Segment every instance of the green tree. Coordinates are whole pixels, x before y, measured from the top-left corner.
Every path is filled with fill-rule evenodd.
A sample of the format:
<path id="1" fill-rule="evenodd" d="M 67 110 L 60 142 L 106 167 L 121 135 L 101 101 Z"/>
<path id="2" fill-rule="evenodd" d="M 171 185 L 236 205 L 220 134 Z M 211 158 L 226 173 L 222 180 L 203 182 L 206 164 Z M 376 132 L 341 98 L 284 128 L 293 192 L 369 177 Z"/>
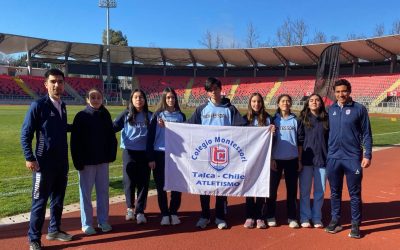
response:
<path id="1" fill-rule="evenodd" d="M 111 29 L 109 30 L 110 44 L 111 45 L 124 46 L 128 46 L 128 41 L 126 35 L 122 35 L 124 34 L 120 31 L 118 31 Z M 107 44 L 107 35 L 106 28 L 103 32 L 102 37 L 103 44 Z"/>

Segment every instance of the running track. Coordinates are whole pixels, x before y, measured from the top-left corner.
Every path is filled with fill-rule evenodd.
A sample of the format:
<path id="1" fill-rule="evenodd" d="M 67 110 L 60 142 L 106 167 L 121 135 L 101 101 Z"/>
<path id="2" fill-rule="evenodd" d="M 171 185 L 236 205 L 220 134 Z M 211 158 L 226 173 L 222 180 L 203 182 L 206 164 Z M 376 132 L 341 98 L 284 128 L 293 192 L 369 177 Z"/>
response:
<path id="1" fill-rule="evenodd" d="M 400 173 L 399 169 L 400 161 L 400 146 L 375 152 L 373 156 L 373 165 L 364 172 L 363 189 L 363 224 L 361 228 L 363 233 L 363 238 L 358 240 L 348 238 L 350 218 L 349 201 L 346 186 L 344 190 L 343 219 L 344 230 L 334 235 L 327 233 L 320 229 L 290 229 L 285 222 L 286 215 L 285 197 L 285 186 L 282 179 L 278 195 L 277 218 L 280 227 L 263 229 L 243 229 L 244 217 L 244 198 L 229 198 L 229 207 L 227 221 L 230 229 L 221 231 L 212 224 L 204 230 L 200 230 L 194 227 L 199 215 L 199 200 L 197 195 L 183 195 L 180 217 L 183 223 L 177 226 L 161 227 L 156 197 L 149 197 L 147 212 L 149 222 L 145 225 L 138 225 L 124 220 L 125 207 L 123 203 L 113 204 L 110 208 L 110 222 L 115 230 L 109 233 L 99 233 L 93 236 L 86 236 L 81 233 L 79 212 L 64 213 L 63 218 L 63 229 L 74 235 L 74 241 L 69 242 L 47 241 L 43 234 L 42 241 L 46 249 L 192 249 L 327 249 L 400 249 Z M 0 249 L 28 249 L 26 234 L 28 227 L 27 223 L 0 226 Z M 328 189 L 323 210 L 325 225 L 329 219 L 329 191 Z M 47 220 L 44 229 L 48 226 Z"/>

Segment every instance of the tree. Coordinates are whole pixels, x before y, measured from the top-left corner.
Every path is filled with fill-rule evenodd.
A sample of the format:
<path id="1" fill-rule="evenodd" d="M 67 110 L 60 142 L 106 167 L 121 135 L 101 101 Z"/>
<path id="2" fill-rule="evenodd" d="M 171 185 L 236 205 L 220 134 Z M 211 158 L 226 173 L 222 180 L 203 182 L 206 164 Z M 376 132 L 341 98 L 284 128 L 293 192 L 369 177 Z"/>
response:
<path id="1" fill-rule="evenodd" d="M 289 46 L 293 44 L 293 35 L 291 29 L 291 21 L 289 17 L 284 21 L 284 22 L 277 30 L 276 34 L 277 40 L 279 45 L 284 45 Z"/>
<path id="2" fill-rule="evenodd" d="M 351 34 L 347 34 L 347 40 L 355 40 L 367 38 L 366 37 L 364 34 L 358 35 L 354 33 L 349 33 Z"/>
<path id="3" fill-rule="evenodd" d="M 395 21 L 394 20 L 392 27 L 392 32 L 390 32 L 394 35 L 396 34 L 400 34 L 400 19 Z"/>
<path id="4" fill-rule="evenodd" d="M 257 43 L 258 45 L 259 35 L 257 31 L 252 22 L 250 22 L 247 27 L 247 31 L 246 44 L 247 48 L 255 48 Z"/>
<path id="5" fill-rule="evenodd" d="M 217 33 L 216 35 L 213 35 L 208 29 L 203 36 L 201 40 L 199 40 L 199 44 L 209 49 L 218 49 L 223 47 L 223 39 L 221 35 Z"/>
<path id="6" fill-rule="evenodd" d="M 304 44 L 305 38 L 308 34 L 308 28 L 303 19 L 298 19 L 293 22 L 291 26 L 292 26 L 292 31 L 294 34 L 294 44 L 300 45 Z"/>
<path id="7" fill-rule="evenodd" d="M 293 21 L 288 17 L 284 22 L 278 29 L 276 33 L 278 43 L 281 45 L 287 46 L 294 45 L 299 45 L 303 44 L 308 33 L 308 28 L 303 19 L 300 19 Z"/>
<path id="8" fill-rule="evenodd" d="M 325 33 L 324 33 L 321 31 L 316 31 L 314 36 L 312 40 L 312 43 L 325 43 L 327 41 L 327 37 L 326 37 Z"/>
<path id="9" fill-rule="evenodd" d="M 377 24 L 375 27 L 374 33 L 373 35 L 377 37 L 382 36 L 385 34 L 385 30 L 384 25 L 382 22 L 381 24 Z"/>
<path id="10" fill-rule="evenodd" d="M 335 42 L 339 41 L 339 37 L 335 35 L 332 35 L 330 38 L 330 42 Z"/>
<path id="11" fill-rule="evenodd" d="M 118 31 L 111 29 L 109 31 L 110 45 L 123 46 L 128 46 L 128 41 L 126 35 L 122 35 L 124 34 L 120 31 Z M 102 38 L 103 44 L 107 44 L 107 33 L 106 28 L 103 32 Z"/>

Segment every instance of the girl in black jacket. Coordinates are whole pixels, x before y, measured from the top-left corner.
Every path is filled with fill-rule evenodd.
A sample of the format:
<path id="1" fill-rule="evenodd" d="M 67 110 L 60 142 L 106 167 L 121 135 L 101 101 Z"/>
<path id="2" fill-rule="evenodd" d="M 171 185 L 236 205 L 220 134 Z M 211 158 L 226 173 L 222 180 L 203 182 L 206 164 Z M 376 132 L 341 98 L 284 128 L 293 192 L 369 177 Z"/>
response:
<path id="1" fill-rule="evenodd" d="M 97 215 L 98 228 L 104 232 L 112 231 L 112 227 L 108 224 L 109 202 L 109 163 L 116 159 L 117 143 L 110 114 L 107 109 L 103 106 L 103 95 L 98 89 L 90 89 L 87 95 L 87 107 L 76 115 L 73 122 L 73 127 L 71 135 L 71 152 L 74 165 L 79 172 L 79 186 L 82 230 L 85 234 L 90 235 L 97 233 L 93 226 L 93 210 L 91 200 L 91 194 L 94 184 L 96 189 Z"/>

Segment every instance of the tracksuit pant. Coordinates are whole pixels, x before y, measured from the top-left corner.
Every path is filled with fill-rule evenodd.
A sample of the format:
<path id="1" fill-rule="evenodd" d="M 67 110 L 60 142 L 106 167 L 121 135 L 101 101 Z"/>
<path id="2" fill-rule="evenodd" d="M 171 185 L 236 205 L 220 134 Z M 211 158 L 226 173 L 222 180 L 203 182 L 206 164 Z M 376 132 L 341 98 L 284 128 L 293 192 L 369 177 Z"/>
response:
<path id="1" fill-rule="evenodd" d="M 143 213 L 146 207 L 149 184 L 150 176 L 150 169 L 148 166 L 148 162 L 145 151 L 138 151 L 123 149 L 123 182 L 125 195 L 126 199 L 126 203 L 128 208 L 135 208 L 135 214 Z M 135 188 L 137 191 L 137 196 L 136 203 L 134 206 L 133 202 L 135 199 Z"/>
<path id="2" fill-rule="evenodd" d="M 91 165 L 86 165 L 83 170 L 79 171 L 79 185 L 80 203 L 81 223 L 83 230 L 86 230 L 89 226 L 93 226 L 93 209 L 91 199 L 92 190 L 94 185 L 96 190 L 97 220 L 98 224 L 108 223 L 109 207 L 109 163 L 101 163 L 103 164 Z"/>
<path id="3" fill-rule="evenodd" d="M 266 202 L 267 206 L 267 214 L 266 219 L 275 218 L 276 208 L 277 192 L 282 175 L 283 170 L 284 172 L 287 194 L 287 198 L 286 202 L 287 208 L 287 218 L 294 220 L 296 219 L 296 213 L 297 209 L 296 204 L 297 197 L 298 175 L 298 158 L 290 160 L 276 160 L 277 167 L 277 171 L 271 170 L 270 175 L 270 195 Z"/>
<path id="4" fill-rule="evenodd" d="M 68 176 L 68 169 L 60 171 L 44 171 L 42 166 L 42 172 L 33 172 L 32 179 L 33 184 L 31 213 L 30 218 L 28 236 L 30 242 L 35 241 L 40 241 L 41 239 L 42 232 L 41 232 L 45 218 L 46 207 L 49 196 L 50 198 L 50 223 L 48 229 L 48 233 L 61 230 L 60 229 L 63 205 Z"/>
<path id="5" fill-rule="evenodd" d="M 249 218 L 257 220 L 258 219 L 265 219 L 263 218 L 264 214 L 263 211 L 265 204 L 266 198 L 264 197 L 246 197 L 246 219 Z"/>
<path id="6" fill-rule="evenodd" d="M 181 203 L 181 192 L 171 191 L 171 196 L 169 208 L 168 205 L 167 193 L 168 192 L 164 191 L 165 177 L 165 151 L 155 151 L 155 160 L 156 166 L 153 172 L 153 176 L 157 189 L 158 203 L 162 216 L 176 215 Z"/>
<path id="7" fill-rule="evenodd" d="M 225 196 L 216 196 L 216 202 L 215 206 L 216 218 L 223 220 L 225 220 L 225 215 L 227 212 L 227 197 Z M 201 214 L 201 218 L 210 219 L 210 195 L 200 195 L 201 209 L 202 209 Z"/>
<path id="8" fill-rule="evenodd" d="M 328 180 L 330 185 L 331 193 L 331 219 L 340 222 L 341 212 L 341 207 L 343 184 L 343 180 L 345 174 L 348 190 L 350 196 L 351 214 L 351 223 L 361 225 L 362 213 L 361 186 L 362 179 L 363 173 L 361 166 L 360 160 L 346 159 L 327 159 L 327 172 Z"/>

